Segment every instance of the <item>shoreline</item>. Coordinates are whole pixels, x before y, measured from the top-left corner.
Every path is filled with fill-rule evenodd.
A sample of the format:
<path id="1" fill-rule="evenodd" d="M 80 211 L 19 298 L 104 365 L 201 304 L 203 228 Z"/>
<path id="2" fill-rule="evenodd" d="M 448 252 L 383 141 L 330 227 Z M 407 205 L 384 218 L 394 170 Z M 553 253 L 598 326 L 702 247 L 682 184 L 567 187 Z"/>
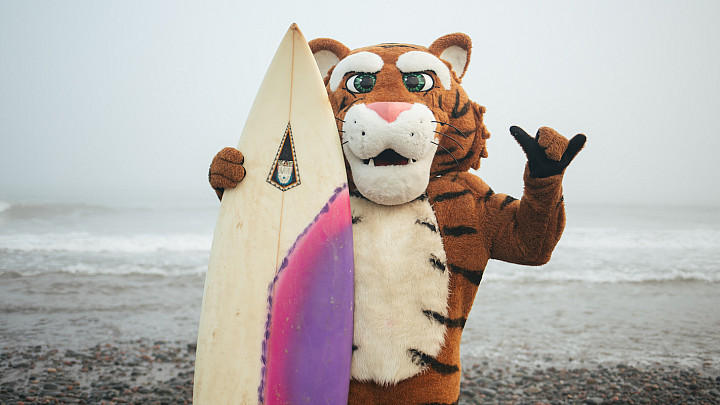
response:
<path id="1" fill-rule="evenodd" d="M 135 340 L 95 345 L 76 350 L 42 345 L 15 345 L 0 348 L 0 405 L 41 404 L 192 404 L 192 390 L 195 343 Z M 619 364 L 610 366 L 586 364 L 579 368 L 531 367 L 510 362 L 498 363 L 481 361 L 473 364 L 464 365 L 459 404 L 663 404 L 682 403 L 711 404 L 720 403 L 720 372 L 713 368 L 700 369 L 658 365 L 647 367 Z"/>

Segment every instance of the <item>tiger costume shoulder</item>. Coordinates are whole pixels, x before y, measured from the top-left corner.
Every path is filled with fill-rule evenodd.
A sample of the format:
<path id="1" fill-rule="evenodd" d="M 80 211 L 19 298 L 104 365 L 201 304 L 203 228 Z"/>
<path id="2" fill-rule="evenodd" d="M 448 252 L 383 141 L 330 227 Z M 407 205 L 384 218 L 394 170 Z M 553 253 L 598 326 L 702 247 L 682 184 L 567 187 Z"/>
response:
<path id="1" fill-rule="evenodd" d="M 520 200 L 496 192 L 468 170 L 479 168 L 481 158 L 487 157 L 486 142 L 490 135 L 482 121 L 485 108 L 470 100 L 461 85 L 471 57 L 471 40 L 463 33 L 444 35 L 428 47 L 408 44 L 383 44 L 352 50 L 334 39 L 321 38 L 310 42 L 336 118 L 349 176 L 355 259 L 355 326 L 349 404 L 458 404 L 461 375 L 460 338 L 489 258 L 530 265 L 546 264 L 562 233 L 565 219 L 561 180 L 565 169 L 584 144 L 585 135 L 577 135 L 570 141 L 548 127 L 540 129 L 535 139 L 516 126 L 510 130 L 527 156 L 524 194 Z M 210 182 L 219 194 L 243 178 L 242 154 L 227 147 L 216 156 L 210 168 Z"/>

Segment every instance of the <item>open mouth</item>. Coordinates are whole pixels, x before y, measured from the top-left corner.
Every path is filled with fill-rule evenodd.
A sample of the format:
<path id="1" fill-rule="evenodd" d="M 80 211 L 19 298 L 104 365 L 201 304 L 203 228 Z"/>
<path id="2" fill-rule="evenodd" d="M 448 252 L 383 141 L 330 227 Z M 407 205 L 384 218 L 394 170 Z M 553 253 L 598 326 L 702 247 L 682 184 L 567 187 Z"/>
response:
<path id="1" fill-rule="evenodd" d="M 409 163 L 413 163 L 417 160 L 407 158 L 399 154 L 391 149 L 386 149 L 378 155 L 373 158 L 367 159 L 363 159 L 363 163 L 372 166 L 403 166 Z"/>

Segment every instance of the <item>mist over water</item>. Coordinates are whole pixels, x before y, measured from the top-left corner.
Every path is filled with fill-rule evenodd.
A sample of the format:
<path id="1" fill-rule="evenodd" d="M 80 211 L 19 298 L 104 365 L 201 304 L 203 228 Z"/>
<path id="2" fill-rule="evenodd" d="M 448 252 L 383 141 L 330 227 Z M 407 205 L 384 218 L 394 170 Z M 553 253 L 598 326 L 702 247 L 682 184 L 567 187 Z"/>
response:
<path id="1" fill-rule="evenodd" d="M 73 196 L 142 189 L 150 195 L 177 188 L 205 196 L 209 159 L 223 147 L 236 145 L 261 80 L 283 34 L 296 21 L 308 40 L 323 37 L 339 40 L 352 49 L 380 43 L 397 42 L 428 46 L 445 34 L 464 31 L 473 41 L 470 63 L 462 81 L 469 98 L 487 108 L 484 122 L 492 136 L 488 143 L 489 158 L 482 161 L 481 176 L 498 191 L 520 194 L 525 156 L 507 130 L 512 125 L 522 126 L 530 135 L 546 124 L 569 138 L 580 131 L 589 137 L 586 147 L 571 164 L 563 183 L 576 201 L 609 203 L 720 204 L 720 192 L 711 179 L 720 167 L 716 154 L 720 146 L 715 120 L 720 103 L 720 53 L 718 49 L 720 3 L 711 1 L 523 2 L 470 1 L 452 8 L 452 19 L 429 15 L 438 2 L 420 1 L 409 7 L 403 2 L 365 0 L 364 6 L 374 11 L 371 30 L 357 30 L 352 4 L 311 5 L 299 1 L 201 3 L 182 0 L 157 0 L 152 2 L 95 0 L 91 6 L 82 2 L 0 1 L 0 188 L 2 200 L 11 192 L 26 198 L 28 192 Z"/>
<path id="2" fill-rule="evenodd" d="M 715 310 L 720 302 L 716 291 L 720 283 L 720 208 L 570 205 L 566 231 L 549 264 L 537 268 L 490 261 L 478 292 L 475 307 L 465 328 L 462 356 L 466 363 L 510 360 L 524 364 L 555 364 L 580 366 L 600 362 L 660 363 L 699 367 L 717 367 L 720 357 L 716 343 L 720 333 L 720 317 Z M 218 206 L 216 202 L 173 206 L 158 204 L 84 204 L 40 202 L 26 203 L 1 201 L 0 212 L 0 345 L 21 341 L 68 347 L 139 338 L 191 342 L 196 339 L 204 279 Z"/>

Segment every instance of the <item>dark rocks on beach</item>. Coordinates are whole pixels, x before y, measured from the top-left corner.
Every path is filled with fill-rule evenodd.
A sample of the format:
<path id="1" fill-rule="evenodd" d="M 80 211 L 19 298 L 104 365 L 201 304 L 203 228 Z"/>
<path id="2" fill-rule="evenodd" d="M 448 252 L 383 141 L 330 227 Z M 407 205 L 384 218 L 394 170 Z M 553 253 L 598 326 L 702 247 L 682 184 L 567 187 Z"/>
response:
<path id="1" fill-rule="evenodd" d="M 48 350 L 40 346 L 4 348 L 0 353 L 0 405 L 14 404 L 188 404 L 192 402 L 194 351 L 190 352 L 187 345 L 173 343 L 136 341 L 92 346 L 83 350 Z"/>
<path id="2" fill-rule="evenodd" d="M 685 369 L 663 366 L 642 369 L 625 365 L 614 367 L 599 366 L 594 368 L 562 369 L 549 368 L 545 369 L 534 369 L 513 366 L 484 368 L 477 365 L 464 370 L 462 388 L 473 387 L 473 396 L 464 395 L 465 390 L 461 389 L 460 405 L 479 404 L 587 404 L 591 405 L 608 404 L 715 404 L 720 403 L 720 398 L 714 393 L 720 393 L 720 384 L 716 371 L 706 374 L 699 370 Z"/>
<path id="3" fill-rule="evenodd" d="M 93 346 L 82 350 L 58 350 L 41 346 L 4 348 L 0 350 L 0 405 L 33 404 L 192 404 L 193 370 L 196 345 L 183 343 L 134 341 Z M 483 404 L 720 404 L 720 377 L 716 371 L 685 369 L 666 366 L 639 368 L 623 364 L 618 366 L 569 369 L 542 368 L 528 368 L 510 364 L 498 366 L 476 364 L 464 369 L 459 405 Z"/>

